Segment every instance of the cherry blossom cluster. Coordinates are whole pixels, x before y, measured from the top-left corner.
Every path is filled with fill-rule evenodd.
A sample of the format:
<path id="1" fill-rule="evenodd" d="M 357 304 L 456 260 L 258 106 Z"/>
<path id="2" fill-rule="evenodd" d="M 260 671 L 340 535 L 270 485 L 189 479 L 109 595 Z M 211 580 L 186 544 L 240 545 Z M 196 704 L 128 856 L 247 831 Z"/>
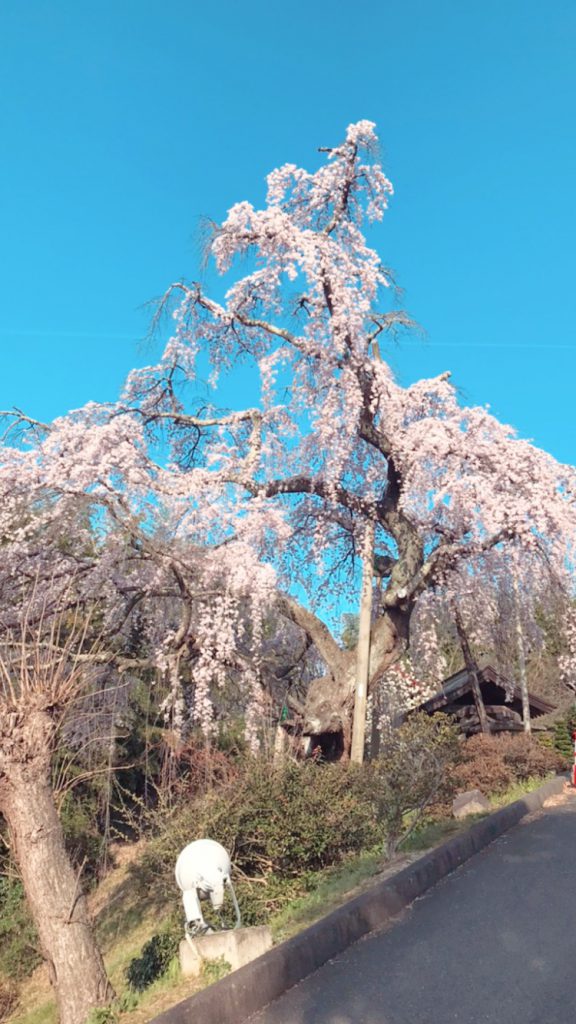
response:
<path id="1" fill-rule="evenodd" d="M 415 674 L 410 659 L 406 658 L 392 666 L 378 682 L 375 688 L 377 695 L 377 705 L 374 706 L 373 713 L 377 715 L 376 725 L 381 735 L 385 736 L 394 725 L 401 721 L 404 715 L 420 706 L 437 692 L 438 687 L 433 681 L 420 678 Z"/>
<path id="2" fill-rule="evenodd" d="M 134 371 L 114 405 L 89 405 L 47 425 L 12 416 L 0 454 L 0 530 L 5 558 L 1 573 L 5 621 L 16 615 L 25 581 L 38 579 L 35 598 L 39 606 L 73 581 L 77 599 L 100 602 L 106 635 L 119 651 L 137 610 L 150 658 L 165 671 L 186 661 L 194 679 L 193 719 L 208 733 L 214 728 L 213 697 L 232 672 L 244 678 L 250 742 L 255 746 L 263 705 L 259 659 L 263 621 L 279 608 L 310 637 L 326 667 L 325 684 L 312 686 L 304 717 L 320 732 L 348 715 L 355 674 L 354 657 L 342 651 L 317 613 L 356 599 L 359 555 L 368 522 L 374 523 L 377 549 L 389 553 L 389 571 L 382 579 L 372 638 L 371 677 L 379 680 L 409 648 L 415 678 L 437 682 L 444 670 L 434 622 L 456 600 L 478 646 L 494 633 L 505 600 L 511 600 L 510 552 L 528 636 L 544 573 L 569 590 L 574 568 L 576 474 L 496 420 L 486 408 L 463 408 L 448 374 L 402 387 L 378 347 L 410 320 L 396 305 L 392 275 L 363 235 L 364 222 L 383 218 L 393 189 L 378 161 L 375 125 L 362 120 L 348 127 L 343 143 L 325 150 L 321 165 L 311 172 L 289 164 L 269 174 L 267 203 L 262 210 L 245 201 L 235 204 L 210 239 L 210 253 L 220 274 L 235 278 L 218 300 L 207 295 L 199 284 L 176 282 L 166 292 L 158 314 L 169 313 L 172 331 L 156 363 Z M 233 378 L 239 364 L 251 369 L 256 401 L 249 407 L 221 408 L 219 384 Z M 199 377 L 199 357 L 210 365 L 209 395 Z M 401 692 L 403 685 L 396 669 L 391 677 Z M 176 673 L 172 704 L 180 700 Z"/>

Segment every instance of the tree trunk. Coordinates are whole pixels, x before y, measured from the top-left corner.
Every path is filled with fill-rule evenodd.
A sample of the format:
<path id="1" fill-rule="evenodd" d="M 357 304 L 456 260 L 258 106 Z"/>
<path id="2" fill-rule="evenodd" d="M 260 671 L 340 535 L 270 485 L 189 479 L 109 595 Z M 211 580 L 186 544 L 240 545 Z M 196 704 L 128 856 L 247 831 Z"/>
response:
<path id="1" fill-rule="evenodd" d="M 349 756 L 351 740 L 351 721 L 356 682 L 356 651 L 346 652 L 336 648 L 338 657 L 334 662 L 328 662 L 329 674 L 314 680 L 309 684 L 303 708 L 303 734 L 316 736 L 328 733 L 342 733 L 344 756 Z M 371 637 L 368 682 L 368 693 L 373 684 L 398 657 L 404 648 L 407 616 L 395 617 L 389 610 L 373 624 Z"/>
<path id="2" fill-rule="evenodd" d="M 372 611 L 372 593 L 375 531 L 373 523 L 369 523 L 366 529 L 366 534 L 364 542 L 358 641 L 357 650 L 356 674 L 350 759 L 354 763 L 361 764 L 364 759 L 366 716 L 370 661 L 370 650 Z"/>
<path id="3" fill-rule="evenodd" d="M 0 762 L 0 809 L 8 823 L 13 853 L 19 868 L 30 909 L 34 919 L 57 999 L 60 1024 L 84 1024 L 91 1010 L 108 1004 L 115 995 L 106 976 L 104 964 L 94 939 L 78 874 L 74 871 L 65 848 L 62 828 L 57 814 L 50 782 L 50 743 L 51 725 L 47 714 L 39 712 L 19 726 L 8 751 L 4 750 Z"/>
<path id="4" fill-rule="evenodd" d="M 490 734 L 490 725 L 482 695 L 478 675 L 478 669 L 472 653 L 459 611 L 455 603 L 452 606 L 457 631 L 464 659 L 466 669 L 471 680 L 472 692 L 480 724 L 481 732 L 485 734 Z"/>
<path id="5" fill-rule="evenodd" d="M 381 685 L 379 684 L 373 688 L 372 697 L 372 714 L 370 744 L 370 759 L 373 760 L 378 758 L 380 752 L 382 739 L 380 721 L 382 710 L 382 700 Z"/>
<path id="6" fill-rule="evenodd" d="M 288 753 L 288 737 L 285 729 L 283 729 L 281 724 L 278 724 L 275 731 L 274 738 L 273 761 L 274 764 L 282 764 L 286 758 Z"/>
<path id="7" fill-rule="evenodd" d="M 277 598 L 279 611 L 300 627 L 315 646 L 327 666 L 327 674 L 310 682 L 302 706 L 298 711 L 301 718 L 303 736 L 318 737 L 327 734 L 341 734 L 345 759 L 351 752 L 352 715 L 357 677 L 357 655 L 355 651 L 342 650 L 325 624 L 311 611 L 286 594 L 282 594 Z M 412 601 L 408 598 L 395 608 L 390 601 L 372 625 L 369 651 L 368 694 L 372 685 L 397 659 L 407 644 Z M 399 580 L 395 589 L 405 589 L 405 581 Z M 414 557 L 417 562 L 417 551 Z"/>
<path id="8" fill-rule="evenodd" d="M 531 718 L 529 694 L 528 690 L 522 632 L 520 623 L 518 623 L 519 636 L 518 641 L 518 655 L 519 665 L 520 685 L 522 698 L 523 720 L 523 728 L 526 734 L 531 734 Z"/>
<path id="9" fill-rule="evenodd" d="M 531 718 L 525 659 L 524 640 L 521 618 L 520 607 L 520 599 L 517 572 L 514 566 L 513 573 L 513 582 L 515 607 L 517 650 L 521 694 L 522 698 L 523 720 L 523 726 L 524 730 L 527 734 L 531 734 Z"/>

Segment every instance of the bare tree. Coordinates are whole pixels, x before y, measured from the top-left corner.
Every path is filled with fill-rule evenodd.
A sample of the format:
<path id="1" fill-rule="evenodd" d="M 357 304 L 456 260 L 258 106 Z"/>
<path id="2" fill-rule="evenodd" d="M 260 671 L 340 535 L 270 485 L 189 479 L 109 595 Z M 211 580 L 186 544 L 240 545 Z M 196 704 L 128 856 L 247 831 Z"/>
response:
<path id="1" fill-rule="evenodd" d="M 107 1005 L 114 996 L 91 926 L 79 874 L 74 869 L 67 852 L 52 789 L 51 766 L 60 724 L 66 708 L 84 691 L 88 681 L 93 648 L 88 639 L 88 620 L 77 608 L 46 621 L 42 618 L 32 626 L 25 615 L 20 630 L 5 633 L 0 641 L 0 810 L 8 825 L 12 852 L 19 870 L 56 996 L 61 1024 L 84 1024 L 91 1009 Z"/>

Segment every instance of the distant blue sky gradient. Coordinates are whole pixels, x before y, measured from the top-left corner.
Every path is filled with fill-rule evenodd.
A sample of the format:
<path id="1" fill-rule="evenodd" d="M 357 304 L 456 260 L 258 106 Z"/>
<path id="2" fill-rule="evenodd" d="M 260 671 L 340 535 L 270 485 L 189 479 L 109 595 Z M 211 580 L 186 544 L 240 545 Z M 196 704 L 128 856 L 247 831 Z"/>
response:
<path id="1" fill-rule="evenodd" d="M 19 405 L 38 418 L 52 418 L 89 400 L 113 400 L 128 370 L 155 357 L 142 342 L 150 313 L 144 306 L 175 279 L 200 275 L 200 216 L 220 219 L 236 200 L 263 201 L 265 173 L 286 160 L 312 168 L 318 161 L 317 146 L 338 143 L 348 123 L 365 117 L 378 122 L 384 166 L 396 189 L 388 216 L 371 238 L 405 290 L 404 303 L 426 332 L 388 350 L 392 364 L 403 382 L 449 369 L 466 402 L 490 404 L 494 413 L 564 461 L 576 462 L 575 400 L 576 346 L 574 323 L 576 137 L 574 127 L 576 16 L 575 0 L 402 1 L 298 0 L 278 8 L 268 2 L 184 2 L 51 0 L 4 0 L 0 8 L 0 133 L 4 151 L 0 167 L 0 408 Z M 209 271 L 206 283 L 219 287 Z"/>

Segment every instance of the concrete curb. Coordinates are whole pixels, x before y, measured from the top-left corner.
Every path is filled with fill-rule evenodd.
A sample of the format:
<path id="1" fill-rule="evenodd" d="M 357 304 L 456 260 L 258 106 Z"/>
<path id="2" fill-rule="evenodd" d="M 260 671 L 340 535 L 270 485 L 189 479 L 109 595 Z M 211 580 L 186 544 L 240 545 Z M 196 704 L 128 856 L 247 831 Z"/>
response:
<path id="1" fill-rule="evenodd" d="M 517 801 L 492 814 L 421 858 L 397 874 L 379 883 L 329 914 L 310 927 L 204 990 L 155 1017 L 149 1024 L 240 1024 L 280 996 L 360 938 L 381 927 L 431 887 L 532 812 L 539 809 L 548 797 L 562 792 L 566 779 L 561 775 Z"/>

